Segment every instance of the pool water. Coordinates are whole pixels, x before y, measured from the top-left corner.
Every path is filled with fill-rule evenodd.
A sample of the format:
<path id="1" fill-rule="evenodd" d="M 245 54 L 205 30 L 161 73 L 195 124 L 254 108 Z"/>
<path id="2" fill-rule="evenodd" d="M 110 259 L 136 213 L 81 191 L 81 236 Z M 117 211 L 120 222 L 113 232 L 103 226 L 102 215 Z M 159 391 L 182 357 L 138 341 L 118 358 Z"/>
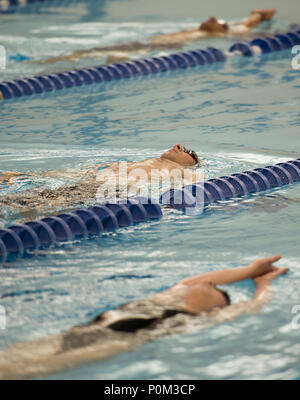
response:
<path id="1" fill-rule="evenodd" d="M 74 325 L 87 322 L 98 314 L 126 302 L 142 298 L 171 286 L 183 278 L 208 271 L 245 265 L 258 257 L 283 254 L 279 265 L 290 267 L 289 274 L 274 281 L 274 298 L 260 313 L 242 316 L 233 321 L 164 338 L 146 345 L 136 351 L 53 375 L 47 378 L 75 379 L 300 379 L 299 359 L 300 353 L 299 330 L 292 327 L 293 307 L 299 304 L 300 263 L 299 258 L 300 184 L 294 184 L 270 191 L 211 205 L 202 215 L 190 217 L 176 211 L 165 210 L 162 221 L 141 224 L 99 237 L 58 246 L 35 256 L 4 265 L 0 270 L 0 302 L 7 310 L 7 329 L 0 331 L 0 346 L 4 347 L 15 342 L 35 339 L 64 331 Z M 243 60 L 234 58 L 217 66 L 196 68 L 121 82 L 96 85 L 0 103 L 0 170 L 39 171 L 72 168 L 103 162 L 120 161 L 135 161 L 157 156 L 177 142 L 196 150 L 206 164 L 205 173 L 212 178 L 300 157 L 299 71 L 291 68 L 291 54 L 285 52 L 280 55 Z M 173 9 L 153 8 L 153 12 L 137 7 L 131 18 L 125 13 L 126 5 L 133 11 L 136 1 L 112 2 L 78 1 L 71 7 L 29 6 L 20 13 L 3 14 L 0 43 L 5 45 L 9 55 L 20 53 L 38 59 L 97 45 L 133 40 L 194 25 L 214 12 L 209 9 L 193 13 L 199 3 L 190 0 L 191 9 L 176 13 Z M 0 81 L 44 72 L 73 68 L 67 63 L 54 66 L 25 64 L 11 59 L 6 71 L 1 71 Z M 48 178 L 42 182 L 20 181 L 11 187 L 1 186 L 0 195 L 24 190 L 40 184 L 57 187 L 67 183 L 62 179 Z M 227 287 L 234 303 L 251 298 L 254 292 L 253 282 L 246 281 Z M 291 0 L 291 16 L 278 7 L 278 20 L 265 28 L 270 31 L 288 28 L 300 11 Z M 213 43 L 216 48 L 228 49 L 232 41 L 218 39 L 194 43 L 186 48 L 203 48 Z M 10 212 L 1 212 L 1 226 L 9 226 L 13 221 Z M 242 6 L 233 9 L 232 17 L 246 16 L 248 10 Z M 90 60 L 79 61 L 76 67 L 101 64 L 104 60 Z M 231 17 L 219 4 L 225 18 Z"/>

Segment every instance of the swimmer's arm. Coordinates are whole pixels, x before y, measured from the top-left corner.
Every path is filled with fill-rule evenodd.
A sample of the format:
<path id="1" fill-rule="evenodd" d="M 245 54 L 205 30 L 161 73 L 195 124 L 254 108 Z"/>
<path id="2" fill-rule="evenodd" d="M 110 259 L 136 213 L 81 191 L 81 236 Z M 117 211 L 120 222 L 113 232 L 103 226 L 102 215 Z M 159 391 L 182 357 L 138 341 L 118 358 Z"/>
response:
<path id="1" fill-rule="evenodd" d="M 259 312 L 266 303 L 270 302 L 273 296 L 273 292 L 271 284 L 272 280 L 282 275 L 287 273 L 289 269 L 287 268 L 274 268 L 273 271 L 267 273 L 258 277 L 254 278 L 253 280 L 256 286 L 256 291 L 252 300 L 239 303 L 232 306 L 234 308 L 240 309 L 241 313 L 245 312 L 248 313 L 254 313 Z"/>
<path id="2" fill-rule="evenodd" d="M 235 30 L 235 27 L 242 27 L 247 29 L 248 30 L 249 30 L 257 26 L 261 23 L 262 19 L 260 15 L 258 14 L 252 14 L 248 19 L 240 21 L 234 22 L 230 24 L 232 29 Z"/>
<path id="3" fill-rule="evenodd" d="M 253 299 L 233 304 L 223 308 L 219 309 L 217 313 L 218 322 L 232 320 L 237 318 L 242 315 L 246 313 L 250 314 L 259 312 L 265 304 L 271 301 L 273 296 L 273 292 L 271 284 L 271 280 L 272 280 L 281 275 L 286 273 L 288 270 L 286 267 L 281 269 L 277 269 L 271 272 L 254 279 L 253 280 L 256 286 L 256 291 L 254 295 Z"/>
<path id="4" fill-rule="evenodd" d="M 277 268 L 272 265 L 276 261 L 280 260 L 281 256 L 272 256 L 274 257 L 265 258 L 257 260 L 247 266 L 233 269 L 228 269 L 220 271 L 215 271 L 207 273 L 194 277 L 185 279 L 180 282 L 181 283 L 188 286 L 194 285 L 203 281 L 210 281 L 217 285 L 229 284 L 232 283 L 248 279 L 254 279 L 259 276 L 275 270 Z"/>
<path id="5" fill-rule="evenodd" d="M 251 14 L 248 18 L 247 20 L 242 21 L 236 24 L 238 25 L 248 29 L 249 30 L 258 26 L 261 22 L 265 21 L 269 21 L 273 17 L 276 12 L 276 9 L 273 8 L 269 9 L 257 9 L 253 10 Z"/>
<path id="6" fill-rule="evenodd" d="M 50 170 L 42 172 L 23 172 L 5 171 L 1 173 L 0 178 L 0 184 L 4 183 L 10 185 L 14 184 L 16 179 L 22 177 L 28 177 L 28 176 L 36 178 L 42 177 L 65 178 L 75 179 L 76 178 L 90 178 L 95 177 L 97 173 L 99 168 L 108 167 L 115 165 L 117 163 L 110 164 L 106 163 L 102 163 L 97 165 L 90 165 L 77 169 L 69 169 L 61 170 L 63 169 L 55 170 Z"/>
<path id="7" fill-rule="evenodd" d="M 253 300 L 259 301 L 263 296 L 266 291 L 266 290 L 270 285 L 272 280 L 276 278 L 281 275 L 286 274 L 289 270 L 289 268 L 279 268 L 273 267 L 272 271 L 268 272 L 253 279 L 254 282 L 256 286 L 256 292 L 254 296 Z"/>

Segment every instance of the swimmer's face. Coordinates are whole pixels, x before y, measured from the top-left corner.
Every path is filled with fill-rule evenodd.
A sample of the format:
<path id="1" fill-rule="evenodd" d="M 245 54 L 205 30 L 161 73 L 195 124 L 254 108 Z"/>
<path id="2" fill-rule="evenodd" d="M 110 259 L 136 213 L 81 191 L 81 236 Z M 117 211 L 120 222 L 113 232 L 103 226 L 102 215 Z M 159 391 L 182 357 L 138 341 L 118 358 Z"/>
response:
<path id="1" fill-rule="evenodd" d="M 208 281 L 204 281 L 195 285 L 190 288 L 185 296 L 184 300 L 186 307 L 187 311 L 194 313 L 208 312 L 216 308 L 224 307 L 229 305 L 228 299 L 226 297 L 223 292 L 216 288 L 213 282 Z"/>
<path id="2" fill-rule="evenodd" d="M 193 166 L 199 163 L 198 156 L 197 158 L 196 152 L 192 155 L 187 152 L 192 152 L 188 150 L 183 146 L 179 144 L 175 144 L 171 149 L 166 152 L 162 154 L 161 158 L 170 160 L 179 164 L 182 166 Z"/>
<path id="3" fill-rule="evenodd" d="M 227 32 L 229 28 L 228 24 L 227 23 L 219 22 L 215 17 L 211 17 L 211 18 L 204 22 L 200 25 L 199 30 L 211 33 L 218 33 Z"/>

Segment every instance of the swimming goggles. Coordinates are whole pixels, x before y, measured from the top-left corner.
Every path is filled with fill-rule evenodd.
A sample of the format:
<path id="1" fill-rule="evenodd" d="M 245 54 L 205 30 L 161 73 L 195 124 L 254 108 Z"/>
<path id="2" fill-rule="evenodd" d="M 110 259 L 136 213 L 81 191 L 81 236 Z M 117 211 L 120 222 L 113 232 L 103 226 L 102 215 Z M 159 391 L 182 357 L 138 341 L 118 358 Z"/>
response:
<path id="1" fill-rule="evenodd" d="M 185 153 L 190 155 L 194 160 L 196 164 L 201 165 L 202 165 L 202 164 L 197 155 L 195 151 L 186 149 L 184 146 L 182 146 L 183 150 Z"/>

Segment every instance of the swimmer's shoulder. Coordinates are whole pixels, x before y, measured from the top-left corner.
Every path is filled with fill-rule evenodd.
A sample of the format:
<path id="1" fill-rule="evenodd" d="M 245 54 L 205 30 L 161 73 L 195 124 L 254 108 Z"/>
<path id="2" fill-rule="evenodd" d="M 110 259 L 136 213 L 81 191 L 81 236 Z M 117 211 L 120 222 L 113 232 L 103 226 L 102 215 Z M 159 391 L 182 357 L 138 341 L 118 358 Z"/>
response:
<path id="1" fill-rule="evenodd" d="M 248 34 L 250 31 L 250 29 L 244 25 L 242 24 L 234 24 L 236 25 L 232 25 L 230 28 L 229 34 L 239 35 L 240 34 Z"/>
<path id="2" fill-rule="evenodd" d="M 165 305 L 178 305 L 183 306 L 183 301 L 182 303 L 183 298 L 189 290 L 188 286 L 183 284 L 180 281 L 179 283 L 172 287 L 162 292 L 156 293 L 151 296 L 150 299 L 154 302 L 158 304 Z"/>

